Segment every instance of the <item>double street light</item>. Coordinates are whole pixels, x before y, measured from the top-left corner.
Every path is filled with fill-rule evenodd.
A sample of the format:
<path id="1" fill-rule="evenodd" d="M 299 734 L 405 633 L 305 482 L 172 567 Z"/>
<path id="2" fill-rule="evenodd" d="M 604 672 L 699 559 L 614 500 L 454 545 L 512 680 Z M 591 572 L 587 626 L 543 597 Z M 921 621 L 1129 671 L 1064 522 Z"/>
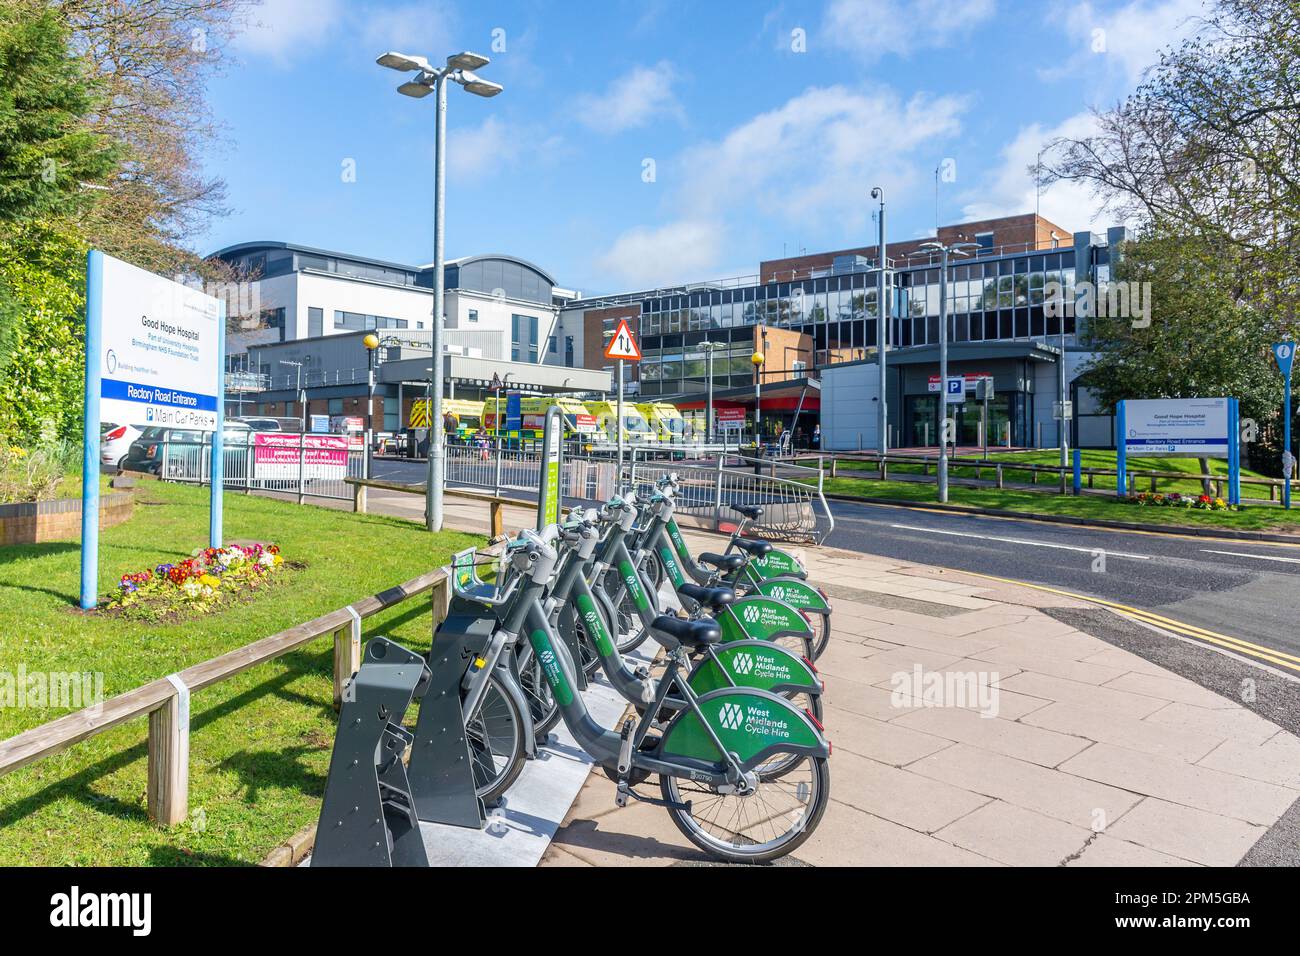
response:
<path id="1" fill-rule="evenodd" d="M 486 98 L 494 97 L 504 89 L 501 85 L 481 78 L 474 72 L 490 62 L 488 58 L 472 52 L 461 52 L 447 56 L 444 67 L 433 67 L 425 57 L 388 51 L 376 59 L 379 65 L 403 72 L 415 72 L 415 76 L 397 88 L 399 93 L 417 99 L 436 93 L 435 146 L 434 252 L 434 298 L 431 336 L 432 366 L 431 381 L 430 436 L 426 485 L 426 525 L 431 532 L 441 530 L 443 521 L 443 484 L 445 472 L 442 419 L 443 368 L 442 341 L 444 301 L 444 228 L 445 184 L 446 82 L 450 80 L 475 95 Z"/>
<path id="2" fill-rule="evenodd" d="M 949 256 L 953 254 L 964 256 L 967 249 L 977 249 L 976 243 L 967 242 L 944 244 L 938 241 L 923 243 L 918 249 L 938 251 L 940 259 L 940 285 L 939 346 L 940 350 L 939 389 L 939 436 L 940 451 L 938 471 L 938 500 L 942 503 L 948 501 L 948 458 L 946 429 L 947 417 L 947 355 L 948 333 L 947 290 Z"/>

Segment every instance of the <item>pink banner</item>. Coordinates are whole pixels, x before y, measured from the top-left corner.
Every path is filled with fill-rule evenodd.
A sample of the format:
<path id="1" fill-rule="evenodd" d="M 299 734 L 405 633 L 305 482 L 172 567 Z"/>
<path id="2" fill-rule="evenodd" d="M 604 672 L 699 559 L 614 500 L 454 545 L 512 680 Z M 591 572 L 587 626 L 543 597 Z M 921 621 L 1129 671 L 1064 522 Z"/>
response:
<path id="1" fill-rule="evenodd" d="M 300 441 L 304 444 L 303 461 L 306 466 L 333 466 L 346 469 L 349 449 L 348 437 L 341 435 L 305 435 L 259 432 L 254 435 L 255 451 L 255 460 L 258 465 L 298 465 Z"/>

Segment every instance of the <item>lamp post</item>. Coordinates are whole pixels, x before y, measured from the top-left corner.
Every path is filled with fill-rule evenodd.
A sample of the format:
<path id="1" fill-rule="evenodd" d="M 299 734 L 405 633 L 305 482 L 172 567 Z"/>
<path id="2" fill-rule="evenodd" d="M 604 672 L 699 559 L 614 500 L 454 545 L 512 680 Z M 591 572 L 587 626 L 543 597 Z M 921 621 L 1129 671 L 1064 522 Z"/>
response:
<path id="1" fill-rule="evenodd" d="M 919 248 L 938 251 L 940 258 L 940 286 L 939 345 L 940 349 L 939 432 L 940 451 L 938 473 L 938 500 L 942 503 L 948 502 L 948 462 L 947 437 L 944 433 L 947 416 L 947 287 L 948 261 L 950 254 L 965 255 L 966 248 L 976 248 L 976 243 L 958 243 L 947 245 L 937 241 L 922 244 Z"/>
<path id="2" fill-rule="evenodd" d="M 887 306 L 888 298 L 886 228 L 886 215 L 883 188 L 873 187 L 871 197 L 879 200 L 878 221 L 878 259 L 877 316 L 878 320 L 877 349 L 879 385 L 878 432 L 878 451 L 881 456 L 886 455 L 889 445 L 888 436 L 887 389 L 886 358 L 887 330 L 891 310 Z"/>
<path id="3" fill-rule="evenodd" d="M 714 426 L 713 422 L 714 416 L 713 385 L 713 353 L 715 349 L 721 347 L 723 343 L 717 343 L 706 340 L 699 345 L 706 352 L 707 376 L 706 388 L 707 388 L 705 441 L 709 444 L 713 444 Z"/>
<path id="4" fill-rule="evenodd" d="M 368 361 L 368 374 L 367 378 L 368 390 L 367 423 L 365 443 L 365 478 L 372 478 L 372 452 L 374 437 L 373 418 L 375 386 L 375 354 L 379 344 L 379 338 L 372 333 L 364 336 L 363 343 L 367 351 Z"/>
<path id="5" fill-rule="evenodd" d="M 302 375 L 303 363 L 298 361 L 284 360 L 278 360 L 280 365 L 294 367 L 297 373 L 296 386 L 296 398 L 300 404 L 301 420 L 300 431 L 306 434 L 306 418 L 307 414 L 306 407 L 306 397 L 302 385 Z"/>
<path id="6" fill-rule="evenodd" d="M 761 427 L 761 381 L 762 367 L 765 361 L 765 356 L 761 350 L 756 350 L 750 357 L 755 370 L 755 444 L 756 458 L 761 458 L 762 454 Z"/>
<path id="7" fill-rule="evenodd" d="M 488 58 L 472 52 L 462 52 L 448 56 L 444 67 L 433 67 L 425 57 L 388 52 L 377 58 L 378 65 L 404 72 L 416 72 L 417 76 L 398 87 L 398 92 L 418 99 L 436 92 L 435 138 L 434 257 L 434 295 L 431 338 L 432 363 L 430 422 L 431 426 L 426 485 L 426 526 L 431 531 L 441 530 L 443 519 L 443 484 L 445 473 L 442 420 L 443 365 L 442 342 L 444 299 L 444 230 L 446 103 L 446 80 L 451 80 L 475 95 L 489 98 L 501 93 L 503 86 L 482 79 L 472 72 L 490 63 Z"/>

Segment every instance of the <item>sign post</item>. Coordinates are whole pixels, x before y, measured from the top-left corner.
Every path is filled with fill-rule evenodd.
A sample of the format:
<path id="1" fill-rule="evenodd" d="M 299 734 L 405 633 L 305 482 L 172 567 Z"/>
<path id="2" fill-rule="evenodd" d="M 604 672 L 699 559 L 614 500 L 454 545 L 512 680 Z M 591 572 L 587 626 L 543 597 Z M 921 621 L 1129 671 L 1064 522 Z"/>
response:
<path id="1" fill-rule="evenodd" d="M 1291 489 L 1291 480 L 1296 462 L 1291 443 L 1291 418 L 1292 370 L 1295 354 L 1295 342 L 1288 341 L 1273 345 L 1273 354 L 1284 379 L 1284 433 L 1282 459 L 1282 472 L 1284 480 L 1282 498 L 1284 508 L 1290 509 Z"/>
<path id="2" fill-rule="evenodd" d="M 223 442 L 224 397 L 222 382 L 224 342 L 224 310 L 221 302 L 203 293 L 92 250 L 87 255 L 86 361 L 83 427 L 82 552 L 79 605 L 86 610 L 96 606 L 98 593 L 99 469 L 100 422 L 105 418 L 119 424 L 212 432 L 209 545 L 220 546 L 222 535 Z"/>
<path id="3" fill-rule="evenodd" d="M 547 525 L 559 523 L 562 504 L 561 476 L 563 472 L 563 420 L 561 408 L 553 405 L 546 412 L 541 465 L 541 486 L 539 490 L 536 530 L 541 533 Z"/>
<path id="4" fill-rule="evenodd" d="M 626 319 L 621 319 L 618 326 L 605 351 L 606 359 L 617 360 L 617 471 L 621 485 L 624 451 L 624 361 L 641 361 L 642 354 L 632 334 Z"/>

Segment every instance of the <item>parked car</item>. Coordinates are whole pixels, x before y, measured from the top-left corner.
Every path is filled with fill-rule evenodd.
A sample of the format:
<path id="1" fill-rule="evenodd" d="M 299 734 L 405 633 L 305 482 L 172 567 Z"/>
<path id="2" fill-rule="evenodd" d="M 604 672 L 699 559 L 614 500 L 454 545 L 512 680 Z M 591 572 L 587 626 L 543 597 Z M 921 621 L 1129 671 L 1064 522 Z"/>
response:
<path id="1" fill-rule="evenodd" d="M 120 468 L 130 449 L 131 445 L 142 434 L 141 429 L 133 425 L 110 423 L 101 423 L 100 466 Z"/>
<path id="2" fill-rule="evenodd" d="M 205 433 L 197 430 L 152 427 L 145 429 L 139 438 L 132 442 L 121 466 L 123 470 L 136 471 L 162 475 L 164 448 L 168 448 L 168 474 L 164 477 L 197 478 L 201 472 L 200 457 L 210 445 L 204 445 Z M 229 461 L 232 456 L 237 459 L 247 453 L 241 448 L 231 449 L 231 445 L 245 444 L 251 430 L 247 424 L 239 421 L 226 421 L 224 434 L 228 461 L 226 471 L 229 475 L 233 468 L 242 475 L 243 463 Z"/>

